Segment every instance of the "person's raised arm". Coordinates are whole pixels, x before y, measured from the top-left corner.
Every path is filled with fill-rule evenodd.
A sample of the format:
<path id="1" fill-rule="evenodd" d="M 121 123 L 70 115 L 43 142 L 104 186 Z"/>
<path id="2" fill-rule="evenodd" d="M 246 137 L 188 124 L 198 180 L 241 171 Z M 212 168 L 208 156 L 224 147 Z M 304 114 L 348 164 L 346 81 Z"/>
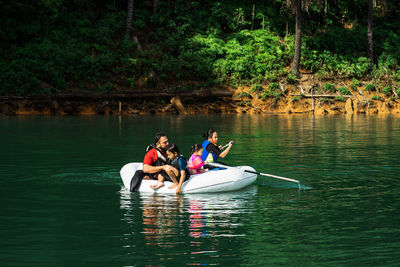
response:
<path id="1" fill-rule="evenodd" d="M 224 151 L 220 153 L 219 157 L 224 158 L 229 152 L 233 144 L 233 143 L 234 142 L 230 141 L 228 146 Z"/>

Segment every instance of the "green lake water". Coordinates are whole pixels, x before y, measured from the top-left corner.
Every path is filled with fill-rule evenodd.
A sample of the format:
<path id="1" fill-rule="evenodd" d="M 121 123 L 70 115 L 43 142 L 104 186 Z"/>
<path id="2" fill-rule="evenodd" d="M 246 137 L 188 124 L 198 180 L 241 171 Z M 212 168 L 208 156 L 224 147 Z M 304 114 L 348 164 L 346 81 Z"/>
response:
<path id="1" fill-rule="evenodd" d="M 400 266 L 400 119 L 393 117 L 342 116 L 206 115 L 176 116 L 162 116 L 24 117 L 0 117 L 0 266 L 173 266 L 196 265 L 246 266 Z M 221 145 L 234 138 L 235 144 L 225 162 L 232 165 L 250 165 L 259 171 L 300 180 L 304 189 L 299 190 L 295 185 L 258 177 L 257 183 L 240 191 L 219 194 L 157 195 L 130 194 L 122 188 L 119 170 L 126 163 L 143 160 L 144 151 L 158 130 L 166 132 L 170 141 L 179 145 L 182 153 L 188 156 L 190 145 L 201 142 L 201 134 L 211 127 L 218 129 Z"/>

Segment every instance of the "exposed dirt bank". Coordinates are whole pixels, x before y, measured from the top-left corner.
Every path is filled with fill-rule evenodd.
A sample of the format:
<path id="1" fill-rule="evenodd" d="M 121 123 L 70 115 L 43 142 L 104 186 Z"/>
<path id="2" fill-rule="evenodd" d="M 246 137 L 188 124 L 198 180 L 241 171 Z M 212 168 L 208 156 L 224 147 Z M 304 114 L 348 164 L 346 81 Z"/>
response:
<path id="1" fill-rule="evenodd" d="M 342 95 L 338 92 L 324 92 L 317 88 L 322 88 L 323 83 L 303 76 L 299 83 L 292 85 L 281 82 L 273 95 L 263 95 L 264 91 L 269 90 L 268 85 L 262 85 L 257 91 L 252 87 L 241 87 L 234 89 L 227 88 L 216 90 L 184 91 L 158 91 L 146 90 L 125 92 L 103 93 L 80 93 L 39 96 L 11 97 L 0 97 L 0 114 L 7 115 L 85 115 L 108 114 L 158 114 L 169 113 L 174 114 L 183 113 L 187 114 L 206 113 L 248 113 L 252 114 L 263 113 L 303 113 L 326 114 L 387 114 L 400 115 L 400 100 L 393 94 L 386 95 L 377 91 L 371 92 L 365 90 L 365 83 L 356 88 L 349 89 L 351 95 Z M 342 81 L 336 86 L 349 86 L 350 81 Z"/>

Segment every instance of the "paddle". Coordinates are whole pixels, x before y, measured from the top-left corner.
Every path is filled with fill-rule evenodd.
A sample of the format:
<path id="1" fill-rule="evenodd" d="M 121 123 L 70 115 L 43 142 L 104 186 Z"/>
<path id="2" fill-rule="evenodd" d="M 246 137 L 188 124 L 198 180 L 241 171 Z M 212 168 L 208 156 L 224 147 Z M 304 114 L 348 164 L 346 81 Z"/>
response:
<path id="1" fill-rule="evenodd" d="M 221 151 L 225 149 L 225 148 L 229 146 L 230 143 L 234 144 L 234 140 L 233 140 L 229 142 L 225 145 L 221 147 Z"/>
<path id="2" fill-rule="evenodd" d="M 253 171 L 248 170 L 244 170 L 244 172 L 252 173 L 255 174 L 268 177 L 284 180 L 297 183 L 299 184 L 299 188 L 300 186 L 300 181 L 294 179 L 278 176 L 264 173 Z M 217 167 L 228 168 L 236 168 L 234 167 L 228 166 L 216 163 L 206 163 L 209 165 Z"/>

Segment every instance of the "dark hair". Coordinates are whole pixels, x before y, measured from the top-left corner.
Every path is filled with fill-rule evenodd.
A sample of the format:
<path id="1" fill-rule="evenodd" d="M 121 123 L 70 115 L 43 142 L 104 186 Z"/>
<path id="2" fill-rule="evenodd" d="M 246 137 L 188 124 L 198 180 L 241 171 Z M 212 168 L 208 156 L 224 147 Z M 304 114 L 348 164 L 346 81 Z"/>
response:
<path id="1" fill-rule="evenodd" d="M 193 154 L 198 151 L 202 149 L 203 148 L 201 144 L 196 144 L 192 146 L 190 150 L 190 154 Z"/>
<path id="2" fill-rule="evenodd" d="M 167 149 L 168 152 L 180 154 L 178 146 L 175 144 L 170 144 Z"/>
<path id="3" fill-rule="evenodd" d="M 212 129 L 210 129 L 205 133 L 203 133 L 203 139 L 207 140 L 207 139 L 211 138 L 214 132 L 216 132 L 215 130 L 211 128 Z"/>
<path id="4" fill-rule="evenodd" d="M 161 138 L 161 137 L 166 136 L 166 134 L 162 132 L 158 132 L 160 133 L 156 133 L 154 140 L 154 145 L 156 145 L 159 141 Z"/>

